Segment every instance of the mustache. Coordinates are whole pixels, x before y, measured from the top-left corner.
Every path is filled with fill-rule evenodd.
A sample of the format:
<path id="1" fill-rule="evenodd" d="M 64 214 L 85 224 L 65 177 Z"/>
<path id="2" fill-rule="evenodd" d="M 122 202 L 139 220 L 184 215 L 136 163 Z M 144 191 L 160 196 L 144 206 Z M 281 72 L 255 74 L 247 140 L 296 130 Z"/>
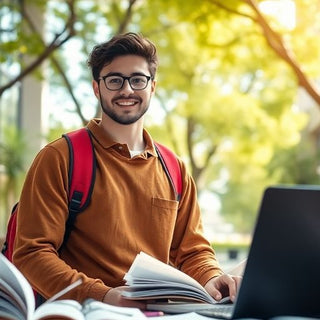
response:
<path id="1" fill-rule="evenodd" d="M 118 100 L 132 99 L 137 100 L 140 102 L 142 102 L 142 98 L 139 96 L 132 94 L 130 95 L 125 97 L 120 95 L 114 97 L 111 101 L 113 103 L 117 101 Z"/>

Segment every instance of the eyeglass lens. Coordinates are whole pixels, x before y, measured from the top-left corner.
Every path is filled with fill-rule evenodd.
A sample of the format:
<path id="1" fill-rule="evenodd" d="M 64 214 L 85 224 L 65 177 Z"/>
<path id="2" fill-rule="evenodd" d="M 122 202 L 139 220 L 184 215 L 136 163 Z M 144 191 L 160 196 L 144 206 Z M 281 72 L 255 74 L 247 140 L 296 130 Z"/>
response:
<path id="1" fill-rule="evenodd" d="M 141 90 L 145 89 L 147 85 L 150 78 L 146 76 L 142 75 L 137 75 L 129 77 L 115 76 L 109 76 L 104 79 L 105 84 L 108 89 L 111 90 L 117 90 L 121 89 L 123 85 L 125 80 L 128 80 L 130 85 L 132 89 L 137 90 Z"/>

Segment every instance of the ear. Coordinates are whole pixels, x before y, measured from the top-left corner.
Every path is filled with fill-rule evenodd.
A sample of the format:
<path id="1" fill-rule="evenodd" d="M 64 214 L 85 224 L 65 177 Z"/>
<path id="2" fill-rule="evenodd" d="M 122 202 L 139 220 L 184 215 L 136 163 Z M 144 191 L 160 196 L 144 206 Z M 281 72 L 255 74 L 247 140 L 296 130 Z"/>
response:
<path id="1" fill-rule="evenodd" d="M 92 83 L 94 93 L 98 100 L 100 100 L 100 93 L 99 86 L 99 82 L 98 82 L 95 80 L 93 80 Z"/>
<path id="2" fill-rule="evenodd" d="M 151 94 L 154 95 L 156 87 L 156 80 L 153 80 L 151 84 Z"/>

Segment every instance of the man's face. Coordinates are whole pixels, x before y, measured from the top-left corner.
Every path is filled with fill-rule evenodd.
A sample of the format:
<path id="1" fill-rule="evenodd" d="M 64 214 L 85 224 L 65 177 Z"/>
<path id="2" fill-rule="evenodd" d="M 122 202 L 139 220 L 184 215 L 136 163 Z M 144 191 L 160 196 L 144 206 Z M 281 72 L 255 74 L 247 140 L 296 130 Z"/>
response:
<path id="1" fill-rule="evenodd" d="M 145 89 L 141 90 L 135 90 L 131 88 L 128 80 L 124 81 L 122 88 L 114 91 L 107 89 L 103 80 L 93 82 L 94 91 L 96 96 L 100 101 L 103 112 L 109 117 L 117 123 L 126 125 L 131 124 L 139 120 L 149 108 L 150 100 L 155 90 L 155 81 L 150 79 Z M 119 75 L 125 77 L 129 77 L 133 75 L 140 75 L 151 76 L 151 75 L 148 69 L 148 64 L 144 57 L 133 55 L 118 56 L 108 65 L 103 68 L 100 73 L 100 78 L 109 75 Z"/>

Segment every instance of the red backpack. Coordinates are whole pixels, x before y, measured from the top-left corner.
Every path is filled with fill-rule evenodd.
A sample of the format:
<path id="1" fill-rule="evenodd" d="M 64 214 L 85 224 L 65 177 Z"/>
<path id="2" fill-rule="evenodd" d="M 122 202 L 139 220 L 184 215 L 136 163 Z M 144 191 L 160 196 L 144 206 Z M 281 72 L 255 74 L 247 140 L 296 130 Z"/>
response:
<path id="1" fill-rule="evenodd" d="M 82 128 L 75 131 L 62 135 L 67 141 L 69 148 L 69 210 L 69 215 L 66 224 L 66 229 L 62 246 L 66 243 L 74 225 L 77 215 L 85 209 L 90 202 L 95 180 L 96 160 L 91 135 L 89 129 Z M 178 201 L 180 200 L 182 188 L 182 181 L 180 167 L 177 159 L 173 152 L 159 143 L 155 143 L 155 147 L 159 158 L 163 167 L 174 190 Z M 16 214 L 18 207 L 18 203 L 16 203 L 12 210 L 7 229 L 6 238 L 1 252 L 11 261 L 12 261 L 14 239 L 16 234 Z"/>

